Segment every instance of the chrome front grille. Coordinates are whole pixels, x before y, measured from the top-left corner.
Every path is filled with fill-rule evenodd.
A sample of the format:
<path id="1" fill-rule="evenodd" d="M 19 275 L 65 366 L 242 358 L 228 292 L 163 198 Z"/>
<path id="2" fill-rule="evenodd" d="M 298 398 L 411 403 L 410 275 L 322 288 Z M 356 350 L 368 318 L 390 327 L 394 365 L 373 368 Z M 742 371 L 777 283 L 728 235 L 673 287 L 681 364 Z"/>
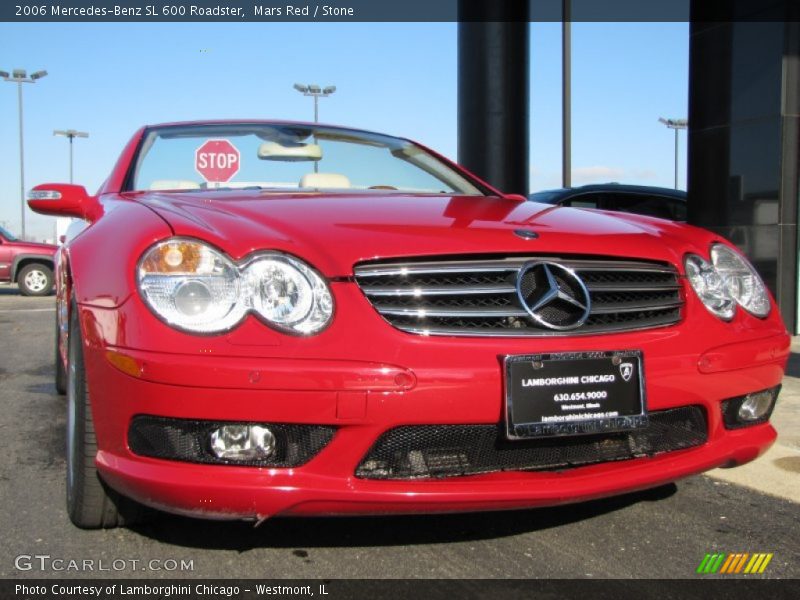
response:
<path id="1" fill-rule="evenodd" d="M 375 308 L 390 324 L 406 332 L 427 335 L 490 336 L 542 336 L 587 334 L 645 329 L 672 325 L 680 320 L 683 303 L 678 273 L 673 267 L 663 263 L 613 259 L 580 259 L 556 257 L 510 257 L 498 259 L 365 263 L 355 267 L 355 280 Z M 545 261 L 563 266 L 575 273 L 585 284 L 591 300 L 591 311 L 587 320 L 578 328 L 565 331 L 549 329 L 532 318 L 517 294 L 517 278 L 522 267 L 534 261 Z M 568 316 L 569 305 L 548 307 L 548 319 L 555 322 Z M 559 279 L 559 287 L 567 284 Z"/>

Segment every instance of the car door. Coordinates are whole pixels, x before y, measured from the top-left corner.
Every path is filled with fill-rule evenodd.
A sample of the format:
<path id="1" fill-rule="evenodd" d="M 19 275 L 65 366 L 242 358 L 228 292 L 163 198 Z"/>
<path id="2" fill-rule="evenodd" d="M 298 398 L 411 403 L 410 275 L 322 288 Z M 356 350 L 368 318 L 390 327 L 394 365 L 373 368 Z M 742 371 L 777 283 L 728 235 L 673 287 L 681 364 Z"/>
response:
<path id="1" fill-rule="evenodd" d="M 10 273 L 12 258 L 12 254 L 7 241 L 1 234 L 0 237 L 0 281 L 8 281 L 10 278 Z"/>

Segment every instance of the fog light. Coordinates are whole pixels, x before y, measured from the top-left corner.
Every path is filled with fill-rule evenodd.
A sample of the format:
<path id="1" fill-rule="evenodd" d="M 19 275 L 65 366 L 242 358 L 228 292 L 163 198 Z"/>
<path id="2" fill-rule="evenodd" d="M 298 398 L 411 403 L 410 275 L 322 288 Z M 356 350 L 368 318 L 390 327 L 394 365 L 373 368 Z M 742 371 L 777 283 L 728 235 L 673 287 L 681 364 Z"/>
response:
<path id="1" fill-rule="evenodd" d="M 770 409 L 773 400 L 772 391 L 769 390 L 747 395 L 738 410 L 738 418 L 743 421 L 753 421 L 762 418 Z"/>
<path id="2" fill-rule="evenodd" d="M 218 458 L 235 461 L 249 461 L 268 458 L 275 452 L 275 437 L 269 428 L 259 425 L 235 424 L 233 425 L 225 425 L 214 430 L 210 436 L 211 450 Z"/>
<path id="3" fill-rule="evenodd" d="M 722 403 L 723 418 L 726 428 L 733 429 L 766 422 L 769 418 L 781 387 L 777 387 L 748 394 L 744 396 L 727 400 Z"/>

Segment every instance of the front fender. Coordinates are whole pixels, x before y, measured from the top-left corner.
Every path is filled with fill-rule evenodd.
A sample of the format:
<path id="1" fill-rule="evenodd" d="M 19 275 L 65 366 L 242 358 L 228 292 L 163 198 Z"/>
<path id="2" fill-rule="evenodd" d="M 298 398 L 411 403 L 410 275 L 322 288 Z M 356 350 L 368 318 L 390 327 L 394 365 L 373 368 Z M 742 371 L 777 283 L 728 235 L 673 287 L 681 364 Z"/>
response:
<path id="1" fill-rule="evenodd" d="M 104 214 L 72 241 L 67 244 L 66 253 L 73 293 L 78 304 L 107 308 L 117 308 L 135 291 L 135 268 L 141 254 L 154 243 L 172 235 L 172 229 L 153 211 L 140 203 L 129 200 L 112 199 L 104 200 Z"/>

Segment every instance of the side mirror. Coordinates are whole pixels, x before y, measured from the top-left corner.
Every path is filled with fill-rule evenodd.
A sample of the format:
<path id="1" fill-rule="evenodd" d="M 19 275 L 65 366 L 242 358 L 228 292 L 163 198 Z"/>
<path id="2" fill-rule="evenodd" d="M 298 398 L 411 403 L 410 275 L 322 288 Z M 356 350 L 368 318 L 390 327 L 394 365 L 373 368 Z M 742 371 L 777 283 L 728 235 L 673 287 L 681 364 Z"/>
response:
<path id="1" fill-rule="evenodd" d="M 32 189 L 28 195 L 28 206 L 36 213 L 53 216 L 73 217 L 93 221 L 99 217 L 102 211 L 101 206 L 96 197 L 89 195 L 83 186 L 68 184 L 40 184 Z"/>
<path id="2" fill-rule="evenodd" d="M 504 194 L 504 198 L 508 200 L 510 200 L 518 202 L 524 202 L 528 200 L 529 199 L 524 196 L 519 194 Z"/>

